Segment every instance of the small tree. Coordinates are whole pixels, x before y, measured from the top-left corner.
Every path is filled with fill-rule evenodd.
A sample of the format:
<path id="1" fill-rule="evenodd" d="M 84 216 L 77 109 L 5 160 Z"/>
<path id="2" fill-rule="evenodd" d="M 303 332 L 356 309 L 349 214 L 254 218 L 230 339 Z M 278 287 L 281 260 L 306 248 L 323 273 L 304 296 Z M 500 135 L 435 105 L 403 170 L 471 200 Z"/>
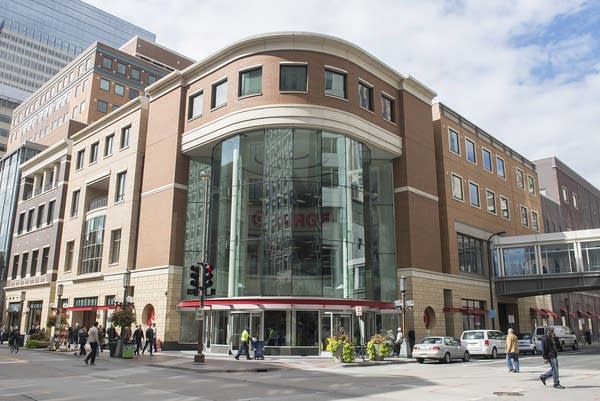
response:
<path id="1" fill-rule="evenodd" d="M 126 304 L 121 306 L 121 308 L 112 313 L 112 324 L 115 326 L 119 326 L 123 329 L 132 325 L 130 324 L 136 323 L 136 319 L 134 309 L 132 304 Z"/>

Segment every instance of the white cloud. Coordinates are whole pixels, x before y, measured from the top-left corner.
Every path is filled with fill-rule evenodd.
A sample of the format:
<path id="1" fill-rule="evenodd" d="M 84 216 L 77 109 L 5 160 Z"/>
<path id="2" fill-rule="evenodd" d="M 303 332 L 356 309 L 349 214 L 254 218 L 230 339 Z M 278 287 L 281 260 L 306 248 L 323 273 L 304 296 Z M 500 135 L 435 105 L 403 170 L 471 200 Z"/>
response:
<path id="1" fill-rule="evenodd" d="M 240 1 L 190 0 L 148 0 L 143 3 L 118 0 L 85 0 L 90 4 L 128 20 L 157 34 L 158 43 L 198 60 L 233 42 L 261 33 L 279 31 L 309 31 L 335 36 L 358 45 L 400 73 L 412 75 L 437 92 L 440 100 L 530 160 L 555 155 L 594 185 L 600 188 L 600 170 L 596 168 L 596 154 L 600 149 L 600 137 L 595 131 L 600 125 L 600 60 L 579 61 L 598 53 L 597 33 L 584 32 L 563 37 L 558 32 L 545 38 L 548 24 L 560 15 L 577 13 L 583 5 L 581 1 L 518 0 L 510 1 L 441 1 L 349 0 L 288 2 L 271 0 Z M 537 76 L 534 71 L 551 71 L 550 76 Z"/>

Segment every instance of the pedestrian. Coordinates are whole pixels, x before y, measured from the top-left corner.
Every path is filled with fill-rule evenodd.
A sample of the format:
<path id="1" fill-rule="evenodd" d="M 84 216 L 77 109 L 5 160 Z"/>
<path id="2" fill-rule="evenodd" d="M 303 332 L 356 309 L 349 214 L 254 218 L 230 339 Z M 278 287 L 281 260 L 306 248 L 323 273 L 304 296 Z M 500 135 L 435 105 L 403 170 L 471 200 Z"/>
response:
<path id="1" fill-rule="evenodd" d="M 154 340 L 153 344 L 154 350 L 154 352 L 157 352 L 157 331 L 156 324 L 154 323 L 152 323 L 153 336 Z"/>
<path id="2" fill-rule="evenodd" d="M 132 336 L 133 340 L 136 345 L 135 351 L 135 355 L 139 356 L 142 349 L 142 341 L 144 338 L 143 329 L 142 331 L 141 325 L 136 325 L 136 328 Z"/>
<path id="3" fill-rule="evenodd" d="M 3 324 L 0 328 L 0 346 L 5 340 L 6 335 L 7 337 L 7 332 L 6 325 Z"/>
<path id="4" fill-rule="evenodd" d="M 548 327 L 546 333 L 542 339 L 542 346 L 544 363 L 550 365 L 550 370 L 539 376 L 542 383 L 546 386 L 546 380 L 551 377 L 553 378 L 553 384 L 555 389 L 564 389 L 565 387 L 560 384 L 557 345 L 556 343 L 557 339 L 555 335 L 553 327 Z"/>
<path id="5" fill-rule="evenodd" d="M 88 356 L 84 360 L 84 362 L 87 366 L 89 360 L 91 365 L 95 365 L 95 362 L 98 350 L 98 346 L 100 341 L 99 339 L 98 322 L 94 322 L 88 333 L 88 341 L 90 345 L 91 350 Z"/>
<path id="6" fill-rule="evenodd" d="M 79 355 L 86 355 L 85 345 L 87 342 L 88 335 L 87 331 L 85 327 L 81 327 L 78 332 L 78 342 L 80 350 Z"/>
<path id="7" fill-rule="evenodd" d="M 103 352 L 104 347 L 105 343 L 106 334 L 105 330 L 102 325 L 99 325 L 98 327 L 99 341 L 99 348 L 100 352 Z"/>
<path id="8" fill-rule="evenodd" d="M 242 332 L 240 336 L 240 343 L 237 354 L 233 357 L 237 360 L 239 360 L 240 355 L 243 353 L 246 357 L 247 361 L 252 359 L 249 354 L 249 342 L 250 338 L 249 329 L 245 328 Z"/>
<path id="9" fill-rule="evenodd" d="M 109 354 L 112 358 L 114 355 L 116 350 L 116 346 L 118 337 L 118 334 L 114 326 L 110 326 L 106 331 L 107 337 L 108 335 L 109 347 Z"/>
<path id="10" fill-rule="evenodd" d="M 393 351 L 392 356 L 400 357 L 401 346 L 403 342 L 403 334 L 402 329 L 403 328 L 399 327 L 397 329 L 397 333 L 396 338 L 393 345 Z"/>
<path id="11" fill-rule="evenodd" d="M 147 348 L 145 347 L 149 347 L 149 352 L 152 357 L 153 352 L 154 340 L 154 332 L 150 324 L 147 328 L 145 333 L 146 337 L 146 341 L 144 347 L 142 351 L 142 356 Z"/>
<path id="12" fill-rule="evenodd" d="M 519 362 L 519 353 L 518 338 L 514 333 L 512 328 L 508 328 L 508 334 L 506 338 L 506 361 L 508 372 L 519 373 L 520 369 Z"/>

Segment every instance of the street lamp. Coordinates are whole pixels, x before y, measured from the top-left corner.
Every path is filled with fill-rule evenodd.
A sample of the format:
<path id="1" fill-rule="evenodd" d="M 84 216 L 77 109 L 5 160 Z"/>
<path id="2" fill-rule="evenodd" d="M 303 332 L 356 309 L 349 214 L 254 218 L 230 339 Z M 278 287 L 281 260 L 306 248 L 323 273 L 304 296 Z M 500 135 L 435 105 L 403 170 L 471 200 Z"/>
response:
<path id="1" fill-rule="evenodd" d="M 61 324 L 62 300 L 63 291 L 64 287 L 63 284 L 58 284 L 56 288 L 57 297 L 57 315 L 55 325 L 55 339 L 58 339 L 59 344 L 58 344 L 60 347 L 60 340 Z"/>
<path id="2" fill-rule="evenodd" d="M 401 325 L 403 336 L 406 336 L 406 314 L 407 310 L 412 309 L 413 301 L 407 302 L 405 298 L 407 290 L 407 280 L 405 276 L 400 276 L 400 286 L 399 291 L 402 299 L 394 301 L 394 305 L 401 314 Z M 408 356 L 408 348 L 404 345 L 407 341 L 403 341 L 401 347 L 404 346 L 407 353 L 403 353 L 403 356 Z"/>
<path id="3" fill-rule="evenodd" d="M 496 311 L 494 310 L 493 293 L 493 262 L 491 246 L 492 240 L 495 236 L 502 236 L 506 235 L 506 231 L 501 231 L 494 233 L 488 237 L 487 241 L 488 249 L 488 257 L 489 261 L 488 266 L 489 295 L 490 301 L 490 314 L 492 325 L 492 329 L 496 330 L 495 329 L 495 317 Z"/>

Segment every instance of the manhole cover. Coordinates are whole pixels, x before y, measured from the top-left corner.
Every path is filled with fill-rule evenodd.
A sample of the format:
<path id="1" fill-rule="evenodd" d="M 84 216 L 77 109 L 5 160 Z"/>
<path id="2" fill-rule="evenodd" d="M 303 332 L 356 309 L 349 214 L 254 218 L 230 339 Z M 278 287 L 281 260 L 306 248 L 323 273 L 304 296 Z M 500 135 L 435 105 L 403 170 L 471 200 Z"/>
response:
<path id="1" fill-rule="evenodd" d="M 499 396 L 523 396 L 523 394 L 518 392 L 495 392 L 492 394 Z"/>

